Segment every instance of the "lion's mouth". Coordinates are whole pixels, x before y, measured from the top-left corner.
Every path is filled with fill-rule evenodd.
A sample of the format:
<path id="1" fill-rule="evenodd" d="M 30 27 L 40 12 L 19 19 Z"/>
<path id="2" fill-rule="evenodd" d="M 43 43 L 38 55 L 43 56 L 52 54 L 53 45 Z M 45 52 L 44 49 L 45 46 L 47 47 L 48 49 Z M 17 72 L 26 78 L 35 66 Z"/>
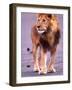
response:
<path id="1" fill-rule="evenodd" d="M 48 30 L 42 29 L 37 29 L 37 32 L 40 34 L 42 34 Z"/>
<path id="2" fill-rule="evenodd" d="M 41 34 L 45 32 L 45 30 L 37 30 L 39 34 Z"/>

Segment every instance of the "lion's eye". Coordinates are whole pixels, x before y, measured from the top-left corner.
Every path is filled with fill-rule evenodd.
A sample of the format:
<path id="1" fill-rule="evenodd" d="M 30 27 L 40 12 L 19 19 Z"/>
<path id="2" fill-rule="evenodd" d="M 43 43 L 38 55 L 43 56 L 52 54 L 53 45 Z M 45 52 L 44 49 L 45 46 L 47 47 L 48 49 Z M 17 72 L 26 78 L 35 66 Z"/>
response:
<path id="1" fill-rule="evenodd" d="M 40 19 L 37 20 L 40 21 Z"/>
<path id="2" fill-rule="evenodd" d="M 43 19 L 43 22 L 45 22 L 45 19 Z"/>

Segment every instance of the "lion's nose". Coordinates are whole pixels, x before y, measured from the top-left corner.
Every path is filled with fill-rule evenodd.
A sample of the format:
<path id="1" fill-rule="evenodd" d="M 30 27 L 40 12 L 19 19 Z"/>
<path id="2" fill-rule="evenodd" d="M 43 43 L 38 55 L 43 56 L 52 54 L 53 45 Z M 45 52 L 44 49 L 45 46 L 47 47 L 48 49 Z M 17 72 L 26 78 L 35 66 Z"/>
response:
<path id="1" fill-rule="evenodd" d="M 37 26 L 37 28 L 40 28 L 40 26 Z"/>

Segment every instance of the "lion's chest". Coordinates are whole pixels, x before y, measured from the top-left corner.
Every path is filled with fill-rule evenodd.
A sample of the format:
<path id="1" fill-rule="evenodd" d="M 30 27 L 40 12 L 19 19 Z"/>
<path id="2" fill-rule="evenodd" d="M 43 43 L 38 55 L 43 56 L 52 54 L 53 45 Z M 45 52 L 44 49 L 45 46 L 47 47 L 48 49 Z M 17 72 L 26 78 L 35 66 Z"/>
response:
<path id="1" fill-rule="evenodd" d="M 40 35 L 40 45 L 44 48 L 49 50 L 49 49 L 53 48 L 56 44 L 55 45 L 56 39 L 55 33 L 51 32 L 49 33 L 48 33 Z"/>

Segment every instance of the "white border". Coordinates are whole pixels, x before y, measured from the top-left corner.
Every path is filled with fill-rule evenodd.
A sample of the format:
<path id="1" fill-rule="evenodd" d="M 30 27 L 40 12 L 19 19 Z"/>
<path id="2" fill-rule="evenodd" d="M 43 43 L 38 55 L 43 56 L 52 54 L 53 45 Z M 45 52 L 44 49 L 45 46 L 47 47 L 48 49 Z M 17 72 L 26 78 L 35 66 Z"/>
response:
<path id="1" fill-rule="evenodd" d="M 16 20 L 17 24 L 17 38 L 16 36 L 17 42 L 17 49 L 16 47 L 17 53 L 16 68 L 17 69 L 16 76 L 16 83 L 29 83 L 44 82 L 49 82 L 58 81 L 62 81 L 66 80 L 64 81 L 68 80 L 68 11 L 66 10 L 56 9 L 52 9 L 48 8 L 50 9 L 37 8 L 33 8 L 23 7 L 24 8 L 20 7 L 17 7 L 16 12 L 16 16 L 17 20 L 16 18 L 17 22 Z M 57 14 L 63 14 L 63 75 L 58 76 L 60 75 L 54 76 L 50 76 L 36 77 L 21 77 L 21 12 L 26 12 L 37 13 L 41 13 L 39 12 L 44 13 L 50 13 L 54 14 L 52 13 Z"/>

